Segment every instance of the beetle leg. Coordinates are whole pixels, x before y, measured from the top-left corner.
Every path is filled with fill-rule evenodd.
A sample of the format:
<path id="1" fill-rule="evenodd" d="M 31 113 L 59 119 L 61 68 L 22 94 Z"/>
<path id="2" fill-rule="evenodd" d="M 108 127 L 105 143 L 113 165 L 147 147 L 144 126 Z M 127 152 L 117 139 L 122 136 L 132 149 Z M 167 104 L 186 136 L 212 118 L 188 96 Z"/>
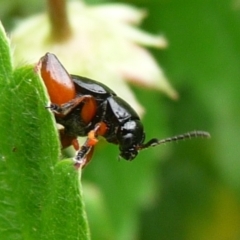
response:
<path id="1" fill-rule="evenodd" d="M 88 140 L 86 140 L 84 144 L 80 147 L 80 149 L 77 153 L 74 159 L 75 167 L 77 168 L 81 167 L 82 168 L 90 161 L 93 153 L 94 146 L 92 145 L 88 145 Z"/>
<path id="2" fill-rule="evenodd" d="M 59 129 L 58 128 L 60 138 L 61 144 L 62 149 L 66 148 L 72 145 L 77 152 L 80 148 L 79 143 L 77 137 L 78 136 L 70 136 L 66 134 L 65 133 L 65 129 L 63 128 Z"/>
<path id="3" fill-rule="evenodd" d="M 108 129 L 106 124 L 104 122 L 100 122 L 96 124 L 94 129 L 89 132 L 88 135 L 88 144 L 91 145 L 95 145 L 98 141 L 97 136 L 101 135 L 102 137 L 105 134 Z"/>
<path id="4" fill-rule="evenodd" d="M 81 96 L 77 97 L 70 101 L 66 103 L 60 105 L 52 103 L 46 108 L 48 108 L 55 113 L 61 115 L 61 116 L 65 116 L 70 112 L 77 106 L 81 103 L 88 100 L 94 98 L 90 95 L 83 95 L 85 96 Z"/>
<path id="5" fill-rule="evenodd" d="M 105 135 L 103 134 L 107 131 L 107 127 L 105 123 L 103 122 L 99 122 L 101 123 L 96 124 L 94 129 L 89 132 L 88 135 L 88 136 L 85 142 L 80 148 L 80 149 L 77 153 L 74 159 L 75 165 L 77 168 L 81 167 L 83 168 L 91 159 L 93 152 L 94 147 L 97 143 L 98 141 L 97 136 L 100 135 Z"/>
<path id="6" fill-rule="evenodd" d="M 94 149 L 94 146 L 87 146 L 84 144 L 81 148 L 74 160 L 74 167 L 75 165 L 76 169 L 83 168 L 89 163 L 92 157 Z"/>
<path id="7" fill-rule="evenodd" d="M 87 137 L 88 143 L 89 146 L 93 146 L 97 144 L 98 140 L 96 137 L 97 137 L 96 132 L 95 130 L 91 130 L 88 134 L 88 139 Z"/>

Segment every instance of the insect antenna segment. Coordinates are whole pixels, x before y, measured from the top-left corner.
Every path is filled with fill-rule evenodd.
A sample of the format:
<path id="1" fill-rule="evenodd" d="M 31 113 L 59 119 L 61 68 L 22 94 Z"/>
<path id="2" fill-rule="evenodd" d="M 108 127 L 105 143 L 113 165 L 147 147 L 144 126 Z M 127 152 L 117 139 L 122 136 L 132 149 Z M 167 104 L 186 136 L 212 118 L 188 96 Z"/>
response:
<path id="1" fill-rule="evenodd" d="M 153 147 L 158 145 L 170 142 L 185 140 L 185 139 L 198 138 L 202 137 L 203 138 L 210 138 L 211 136 L 208 132 L 202 131 L 193 131 L 189 132 L 182 134 L 167 138 L 163 139 L 160 139 L 154 138 L 150 140 L 146 143 L 141 145 L 139 148 L 139 150 L 145 149 L 149 147 Z"/>

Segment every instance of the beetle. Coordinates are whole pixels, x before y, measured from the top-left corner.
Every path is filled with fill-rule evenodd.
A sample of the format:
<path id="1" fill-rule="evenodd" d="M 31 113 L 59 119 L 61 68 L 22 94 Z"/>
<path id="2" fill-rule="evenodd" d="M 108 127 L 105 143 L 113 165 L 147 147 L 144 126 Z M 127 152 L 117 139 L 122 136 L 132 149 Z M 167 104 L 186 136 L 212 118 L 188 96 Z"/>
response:
<path id="1" fill-rule="evenodd" d="M 53 53 L 46 53 L 39 61 L 37 65 L 37 69 L 40 73 L 48 92 L 51 102 L 48 107 L 54 114 L 57 123 L 62 125 L 64 129 L 60 131 L 60 138 L 63 149 L 72 145 L 77 152 L 74 161 L 76 167 L 84 167 L 90 160 L 92 156 L 94 147 L 98 141 L 98 136 L 102 136 L 110 143 L 118 145 L 120 153 L 119 156 L 127 160 L 132 160 L 138 155 L 139 151 L 151 147 L 165 143 L 195 137 L 210 137 L 210 133 L 203 131 L 194 131 L 161 140 L 154 138 L 145 143 L 145 134 L 143 125 L 136 111 L 125 101 L 121 98 L 112 90 L 105 85 L 92 79 L 75 75 L 70 75 Z M 79 147 L 77 136 L 88 136 L 83 145 Z"/>

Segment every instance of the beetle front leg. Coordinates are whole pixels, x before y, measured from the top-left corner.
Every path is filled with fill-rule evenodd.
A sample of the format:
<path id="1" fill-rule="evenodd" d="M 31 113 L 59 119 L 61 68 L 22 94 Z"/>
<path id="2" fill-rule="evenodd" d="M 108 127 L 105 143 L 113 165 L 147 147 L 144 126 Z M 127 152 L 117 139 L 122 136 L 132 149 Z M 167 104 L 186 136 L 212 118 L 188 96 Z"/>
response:
<path id="1" fill-rule="evenodd" d="M 89 163 L 91 159 L 93 154 L 94 146 L 89 146 L 85 144 L 84 144 L 77 153 L 75 158 L 74 159 L 74 165 L 77 169 L 82 168 L 83 168 Z"/>
<path id="2" fill-rule="evenodd" d="M 107 130 L 107 127 L 105 123 L 103 122 L 99 122 L 101 123 L 96 124 L 94 129 L 89 132 L 88 135 L 88 136 L 85 142 L 80 148 L 80 149 L 77 153 L 74 159 L 75 164 L 76 168 L 82 167 L 80 168 L 82 168 L 86 166 L 89 162 L 91 159 L 93 153 L 94 147 L 97 143 L 98 141 L 97 136 L 100 135 L 104 135 Z"/>

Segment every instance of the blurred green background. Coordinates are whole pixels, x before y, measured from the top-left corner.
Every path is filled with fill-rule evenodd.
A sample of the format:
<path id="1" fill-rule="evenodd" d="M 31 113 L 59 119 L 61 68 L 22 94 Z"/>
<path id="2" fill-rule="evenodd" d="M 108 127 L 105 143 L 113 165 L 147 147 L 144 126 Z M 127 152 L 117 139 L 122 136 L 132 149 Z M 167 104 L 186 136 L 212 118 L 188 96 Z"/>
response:
<path id="1" fill-rule="evenodd" d="M 86 205 L 93 239 L 133 239 L 208 240 L 231 240 L 240 239 L 240 149 L 239 145 L 240 127 L 240 1 L 214 0 L 209 1 L 173 0 L 133 0 L 131 1 L 121 1 L 147 10 L 148 16 L 142 26 L 146 30 L 153 33 L 163 33 L 169 41 L 169 49 L 162 51 L 150 50 L 163 68 L 166 74 L 180 95 L 180 100 L 172 101 L 158 92 L 132 87 L 139 100 L 146 109 L 146 113 L 143 120 L 148 138 L 155 137 L 163 138 L 191 130 L 198 129 L 209 131 L 213 137 L 209 140 L 201 139 L 170 144 L 143 151 L 134 162 L 117 161 L 118 147 L 102 142 L 96 149 L 94 158 L 89 166 L 84 170 L 83 181 L 85 185 Z M 19 19 L 24 18 L 45 9 L 45 3 L 41 1 L 28 0 L 8 1 L 0 0 L 0 18 L 9 33 Z M 91 4 L 106 2 L 91 0 Z"/>

